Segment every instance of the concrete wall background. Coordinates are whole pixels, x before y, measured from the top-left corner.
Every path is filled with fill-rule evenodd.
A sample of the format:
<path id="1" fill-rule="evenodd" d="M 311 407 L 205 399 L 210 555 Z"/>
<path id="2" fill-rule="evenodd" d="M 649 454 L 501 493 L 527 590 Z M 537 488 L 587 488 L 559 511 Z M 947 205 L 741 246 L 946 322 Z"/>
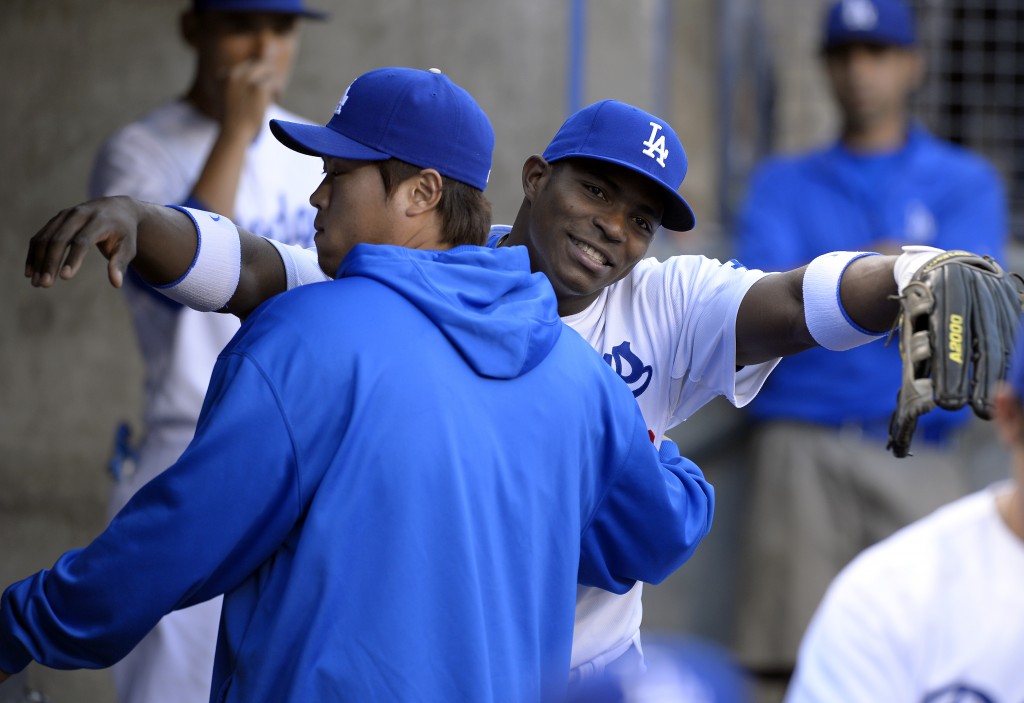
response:
<path id="1" fill-rule="evenodd" d="M 103 527 L 109 482 L 105 466 L 117 422 L 138 420 L 142 371 L 126 309 L 118 292 L 106 282 L 102 257 L 93 253 L 76 279 L 46 291 L 31 288 L 22 275 L 28 239 L 57 211 L 84 199 L 91 160 L 107 133 L 185 89 L 191 74 L 191 54 L 176 35 L 177 18 L 185 0 L 146 2 L 132 0 L 6 0 L 0 4 L 0 198 L 5 214 L 0 229 L 0 501 L 0 587 L 50 565 L 61 552 L 86 543 Z M 343 0 L 309 0 L 333 14 L 329 24 L 307 24 L 300 56 L 284 105 L 315 120 L 326 120 L 346 85 L 361 72 L 384 65 L 439 66 L 477 97 L 495 125 L 497 148 L 490 188 L 496 221 L 511 222 L 521 198 L 519 172 L 526 155 L 541 151 L 565 116 L 568 3 L 551 0 L 476 0 L 347 2 Z M 709 212 L 713 186 L 713 2 L 690 0 L 675 10 L 669 112 L 690 154 L 691 174 L 684 189 L 698 213 Z M 588 5 L 585 103 L 612 96 L 653 109 L 652 39 L 659 3 L 653 0 L 624 3 L 595 0 Z M 33 665 L 22 678 L 56 702 L 113 700 L 107 672 L 55 672 Z M 10 692 L 13 684 L 0 687 L 0 699 Z"/>

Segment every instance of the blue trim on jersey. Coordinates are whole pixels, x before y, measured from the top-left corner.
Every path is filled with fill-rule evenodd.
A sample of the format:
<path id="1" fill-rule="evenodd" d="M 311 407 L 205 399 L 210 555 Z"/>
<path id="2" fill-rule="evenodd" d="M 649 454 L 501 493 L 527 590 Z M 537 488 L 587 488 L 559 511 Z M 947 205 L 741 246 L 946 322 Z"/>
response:
<path id="1" fill-rule="evenodd" d="M 505 235 L 511 232 L 512 227 L 508 225 L 492 225 L 490 229 L 487 241 L 486 246 L 490 248 L 496 248 L 499 240 Z"/>

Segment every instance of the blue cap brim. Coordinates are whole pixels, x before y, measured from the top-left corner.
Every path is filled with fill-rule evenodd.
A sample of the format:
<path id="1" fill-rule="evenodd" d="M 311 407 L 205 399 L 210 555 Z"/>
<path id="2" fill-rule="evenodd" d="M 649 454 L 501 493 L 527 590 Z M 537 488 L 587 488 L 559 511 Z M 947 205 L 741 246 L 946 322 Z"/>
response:
<path id="1" fill-rule="evenodd" d="M 662 222 L 662 226 L 672 231 L 684 232 L 692 230 L 696 224 L 696 219 L 693 210 L 678 192 L 662 188 L 669 196 Z"/>
<path id="2" fill-rule="evenodd" d="M 325 126 L 304 124 L 274 119 L 270 121 L 270 128 L 275 137 L 288 148 L 300 153 L 320 157 L 328 157 L 366 161 L 378 161 L 392 158 L 389 154 L 370 148 L 343 135 Z"/>

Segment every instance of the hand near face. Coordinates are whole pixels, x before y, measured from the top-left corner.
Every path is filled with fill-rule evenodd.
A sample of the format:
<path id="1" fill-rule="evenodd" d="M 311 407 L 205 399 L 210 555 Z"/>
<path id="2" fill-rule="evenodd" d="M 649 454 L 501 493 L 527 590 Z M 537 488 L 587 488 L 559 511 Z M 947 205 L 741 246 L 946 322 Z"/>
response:
<path id="1" fill-rule="evenodd" d="M 267 108 L 279 95 L 283 89 L 283 82 L 279 72 L 275 70 L 272 58 L 260 57 L 244 61 L 236 65 L 229 70 L 224 87 L 224 112 L 222 120 L 222 129 L 229 132 L 236 132 L 250 140 L 255 138 L 265 122 L 264 116 Z"/>

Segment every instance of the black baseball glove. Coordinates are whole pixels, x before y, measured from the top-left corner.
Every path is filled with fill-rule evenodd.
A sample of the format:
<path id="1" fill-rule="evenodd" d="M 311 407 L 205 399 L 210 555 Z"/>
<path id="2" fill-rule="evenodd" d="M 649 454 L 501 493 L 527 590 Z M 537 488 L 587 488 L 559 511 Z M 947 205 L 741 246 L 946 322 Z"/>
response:
<path id="1" fill-rule="evenodd" d="M 915 273 L 898 298 L 902 309 L 896 324 L 900 333 L 899 347 L 903 363 L 903 378 L 890 424 L 888 447 L 896 457 L 907 457 L 918 417 L 937 406 L 950 410 L 960 409 L 969 403 L 977 416 L 990 420 L 992 415 L 992 391 L 995 383 L 1006 378 L 1024 300 L 1024 280 L 1018 274 L 1005 272 L 992 258 L 958 250 L 938 253 Z"/>

